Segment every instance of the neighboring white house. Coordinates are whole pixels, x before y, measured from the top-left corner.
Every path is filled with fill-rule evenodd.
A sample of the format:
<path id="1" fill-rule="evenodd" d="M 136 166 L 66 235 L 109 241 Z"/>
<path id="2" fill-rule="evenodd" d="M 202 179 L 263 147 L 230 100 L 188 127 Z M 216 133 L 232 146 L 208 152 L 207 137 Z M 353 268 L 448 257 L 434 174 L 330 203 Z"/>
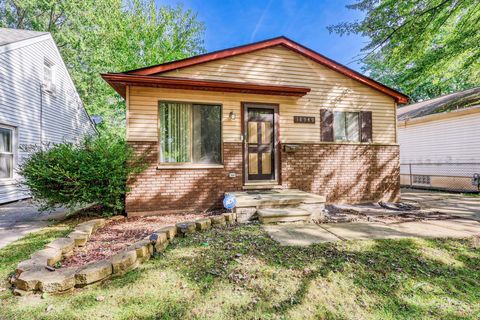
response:
<path id="1" fill-rule="evenodd" d="M 79 96 L 53 39 L 49 33 L 23 30 L 0 28 L 0 204 L 28 197 L 28 193 L 21 189 L 18 185 L 19 177 L 15 171 L 16 166 L 37 146 L 48 143 L 60 143 L 66 141 L 76 141 L 86 135 L 95 134 L 97 130 L 83 106 Z"/>
<path id="2" fill-rule="evenodd" d="M 479 190 L 471 183 L 474 173 L 480 174 L 480 87 L 447 95 L 399 108 L 397 114 L 398 140 L 400 145 L 401 177 L 401 184 L 421 187 L 459 191 L 475 191 Z"/>

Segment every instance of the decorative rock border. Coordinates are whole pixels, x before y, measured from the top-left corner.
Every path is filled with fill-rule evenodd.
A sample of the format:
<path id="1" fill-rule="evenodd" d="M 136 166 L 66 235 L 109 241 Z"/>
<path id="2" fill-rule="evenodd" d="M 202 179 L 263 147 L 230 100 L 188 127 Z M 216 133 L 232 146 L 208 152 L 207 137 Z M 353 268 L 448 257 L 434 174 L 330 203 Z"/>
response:
<path id="1" fill-rule="evenodd" d="M 200 231 L 208 230 L 212 227 L 220 227 L 235 223 L 237 216 L 233 213 L 225 213 L 225 214 L 183 222 L 161 228 L 155 231 L 145 239 L 135 242 L 124 250 L 107 259 L 98 261 L 79 267 L 54 269 L 53 266 L 64 258 L 72 254 L 75 247 L 84 246 L 92 234 L 107 223 L 107 219 L 96 219 L 78 224 L 73 231 L 67 237 L 54 240 L 43 249 L 32 254 L 31 258 L 18 264 L 12 282 L 15 286 L 14 293 L 18 295 L 24 295 L 33 292 L 61 293 L 69 291 L 76 287 L 83 287 L 107 279 L 114 275 L 120 275 L 136 268 L 142 263 L 150 259 L 154 253 L 163 251 L 174 237 L 178 235 L 185 236 Z M 117 220 L 123 217 L 111 217 L 109 220 Z"/>

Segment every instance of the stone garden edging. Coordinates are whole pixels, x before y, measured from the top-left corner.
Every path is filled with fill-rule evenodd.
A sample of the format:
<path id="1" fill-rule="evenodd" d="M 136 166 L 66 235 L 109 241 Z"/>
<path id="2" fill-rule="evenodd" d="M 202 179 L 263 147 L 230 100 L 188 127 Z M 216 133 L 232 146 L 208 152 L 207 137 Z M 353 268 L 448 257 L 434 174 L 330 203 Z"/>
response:
<path id="1" fill-rule="evenodd" d="M 116 275 L 120 275 L 136 268 L 142 263 L 150 259 L 154 253 L 164 251 L 173 238 L 178 235 L 186 235 L 200 231 L 208 230 L 212 227 L 219 227 L 232 224 L 236 221 L 236 215 L 232 212 L 223 214 L 179 223 L 163 227 L 155 231 L 149 236 L 132 244 L 122 251 L 106 259 L 90 263 L 80 267 L 75 267 L 55 269 L 54 266 L 64 258 L 72 254 L 75 247 L 84 246 L 92 235 L 98 229 L 106 225 L 107 219 L 96 219 L 78 224 L 72 232 L 65 238 L 59 238 L 46 245 L 45 249 L 40 250 L 31 255 L 30 259 L 20 262 L 17 266 L 12 282 L 15 286 L 14 293 L 18 295 L 24 295 L 32 292 L 61 293 L 69 291 L 76 287 L 82 287 L 96 283 Z M 123 219 L 122 215 L 108 220 Z"/>

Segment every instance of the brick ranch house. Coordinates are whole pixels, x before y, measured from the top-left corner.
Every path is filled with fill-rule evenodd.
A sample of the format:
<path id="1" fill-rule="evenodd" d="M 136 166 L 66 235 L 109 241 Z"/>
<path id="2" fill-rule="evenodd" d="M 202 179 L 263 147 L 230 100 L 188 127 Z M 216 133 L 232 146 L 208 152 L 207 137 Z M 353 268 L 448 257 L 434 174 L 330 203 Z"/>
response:
<path id="1" fill-rule="evenodd" d="M 407 103 L 408 97 L 284 37 L 273 39 L 126 72 L 102 74 L 103 78 L 127 101 L 127 141 L 139 152 L 150 150 L 148 159 L 149 167 L 132 182 L 126 200 L 126 210 L 130 215 L 154 214 L 179 210 L 204 209 L 220 205 L 224 192 L 257 189 L 292 188 L 326 196 L 327 202 L 344 202 L 355 203 L 375 200 L 396 201 L 399 196 L 399 149 L 396 131 L 396 109 L 398 103 Z"/>

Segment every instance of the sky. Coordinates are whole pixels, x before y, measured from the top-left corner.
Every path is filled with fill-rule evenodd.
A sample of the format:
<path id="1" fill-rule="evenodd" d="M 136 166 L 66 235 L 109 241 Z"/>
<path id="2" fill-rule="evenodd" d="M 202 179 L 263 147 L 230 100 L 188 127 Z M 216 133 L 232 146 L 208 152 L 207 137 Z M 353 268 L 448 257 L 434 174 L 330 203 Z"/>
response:
<path id="1" fill-rule="evenodd" d="M 354 61 L 357 55 L 361 53 L 360 49 L 366 45 L 367 39 L 356 35 L 345 36 L 341 37 L 335 34 L 330 34 L 326 27 L 341 22 L 347 21 L 351 22 L 362 18 L 362 13 L 355 10 L 347 9 L 344 5 L 356 2 L 355 0 L 203 0 L 155 0 L 160 5 L 164 4 L 171 5 L 182 4 L 185 9 L 189 8 L 196 12 L 199 20 L 205 23 L 205 47 L 208 52 L 250 43 L 283 35 L 338 62 L 359 71 L 360 64 Z"/>

